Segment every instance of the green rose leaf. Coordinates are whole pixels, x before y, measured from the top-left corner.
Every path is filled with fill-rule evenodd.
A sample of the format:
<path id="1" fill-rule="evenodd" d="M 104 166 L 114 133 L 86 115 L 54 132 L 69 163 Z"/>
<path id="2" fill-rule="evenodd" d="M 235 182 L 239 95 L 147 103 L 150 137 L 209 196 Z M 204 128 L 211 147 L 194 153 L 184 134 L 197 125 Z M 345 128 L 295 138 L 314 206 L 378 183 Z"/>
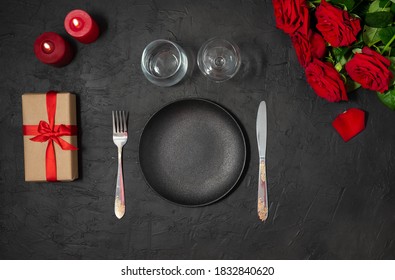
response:
<path id="1" fill-rule="evenodd" d="M 392 23 L 393 19 L 393 14 L 390 12 L 386 12 L 382 11 L 384 12 L 379 12 L 367 13 L 365 17 L 365 21 L 368 26 L 378 28 L 385 27 Z"/>
<path id="2" fill-rule="evenodd" d="M 382 0 L 376 0 L 372 2 L 369 7 L 368 12 L 368 13 L 372 13 L 382 11 L 386 11 L 387 13 L 390 9 L 390 7 L 381 7 L 380 4 Z M 367 3 L 370 1 L 366 1 Z"/>
<path id="3" fill-rule="evenodd" d="M 389 7 L 392 1 L 390 0 L 380 0 L 379 5 L 380 9 L 381 8 Z"/>
<path id="4" fill-rule="evenodd" d="M 350 50 L 348 47 L 337 47 L 339 48 L 334 48 L 332 49 L 333 55 L 336 61 L 337 62 L 343 61 L 342 60 L 344 56 L 345 58 L 346 53 Z"/>
<path id="5" fill-rule="evenodd" d="M 367 12 L 375 12 L 373 11 L 369 11 L 369 9 L 371 6 L 369 1 L 360 0 L 360 2 L 359 0 L 351 11 L 350 9 L 350 13 L 356 14 L 357 15 L 361 18 L 364 18 Z"/>
<path id="6" fill-rule="evenodd" d="M 368 26 L 365 25 L 363 31 L 363 39 L 364 43 L 370 47 L 380 41 L 381 41 L 381 39 L 379 33 L 381 29 L 382 28 L 376 28 Z"/>
<path id="7" fill-rule="evenodd" d="M 395 35 L 395 26 L 388 26 L 390 27 L 386 27 L 380 30 L 378 34 L 380 38 L 384 45 L 388 44 Z M 393 43 L 392 44 L 393 46 Z"/>
<path id="8" fill-rule="evenodd" d="M 356 90 L 357 89 L 361 87 L 361 85 L 360 84 L 356 82 L 351 79 L 347 79 L 346 84 L 346 88 L 347 92 L 351 92 Z"/>
<path id="9" fill-rule="evenodd" d="M 395 72 L 395 57 L 387 57 L 391 62 L 390 67 L 389 65 L 389 70 L 393 72 L 394 74 Z"/>
<path id="10" fill-rule="evenodd" d="M 331 0 L 331 3 L 337 5 L 344 6 L 347 10 L 351 10 L 354 6 L 355 5 L 355 1 L 353 0 Z"/>
<path id="11" fill-rule="evenodd" d="M 380 101 L 386 106 L 392 110 L 395 110 L 395 89 L 392 89 L 384 93 L 377 92 L 377 95 Z"/>

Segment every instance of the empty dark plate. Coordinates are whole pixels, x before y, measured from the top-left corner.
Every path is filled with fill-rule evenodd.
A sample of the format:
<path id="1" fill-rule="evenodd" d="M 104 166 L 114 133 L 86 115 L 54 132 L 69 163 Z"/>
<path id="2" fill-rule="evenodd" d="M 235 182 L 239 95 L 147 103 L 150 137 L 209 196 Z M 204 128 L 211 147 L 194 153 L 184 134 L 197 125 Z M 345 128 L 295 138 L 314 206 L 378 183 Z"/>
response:
<path id="1" fill-rule="evenodd" d="M 152 116 L 146 125 L 140 139 L 139 158 L 141 169 L 148 184 L 159 194 L 166 199 L 175 203 L 187 206 L 202 206 L 216 201 L 226 195 L 236 184 L 244 169 L 246 157 L 246 146 L 243 133 L 236 121 L 224 108 L 210 101 L 199 99 L 183 99 L 165 106 Z"/>

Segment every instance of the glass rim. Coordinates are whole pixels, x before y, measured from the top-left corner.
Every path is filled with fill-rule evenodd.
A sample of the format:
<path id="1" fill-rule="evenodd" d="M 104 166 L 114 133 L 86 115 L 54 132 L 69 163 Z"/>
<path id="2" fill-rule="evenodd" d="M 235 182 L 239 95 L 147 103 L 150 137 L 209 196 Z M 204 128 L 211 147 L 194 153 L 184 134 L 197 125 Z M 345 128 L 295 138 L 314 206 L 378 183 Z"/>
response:
<path id="1" fill-rule="evenodd" d="M 152 41 L 144 48 L 141 59 L 141 67 L 143 68 L 143 72 L 147 75 L 148 75 L 154 79 L 160 80 L 164 80 L 169 78 L 173 76 L 180 70 L 182 62 L 182 52 L 183 54 L 181 47 L 177 44 L 169 40 L 165 39 L 157 39 L 153 41 Z M 169 75 L 161 77 L 153 75 L 147 68 L 145 62 L 145 57 L 147 57 L 147 50 L 155 44 L 157 44 L 158 43 L 166 43 L 172 45 L 177 51 L 177 56 L 180 62 L 175 70 Z"/>
<path id="2" fill-rule="evenodd" d="M 232 40 L 221 38 L 223 37 L 212 37 L 204 42 L 201 46 L 198 51 L 197 58 L 197 64 L 203 75 L 216 82 L 223 82 L 228 80 L 234 77 L 238 72 L 240 68 L 241 64 L 241 53 L 240 49 L 236 43 L 235 44 Z M 203 53 L 206 50 L 210 43 L 211 43 L 216 41 L 221 41 L 229 44 L 238 58 L 236 62 L 236 66 L 234 72 L 230 75 L 229 75 L 222 79 L 218 79 L 211 77 L 208 73 L 204 71 L 204 64 L 202 59 Z"/>

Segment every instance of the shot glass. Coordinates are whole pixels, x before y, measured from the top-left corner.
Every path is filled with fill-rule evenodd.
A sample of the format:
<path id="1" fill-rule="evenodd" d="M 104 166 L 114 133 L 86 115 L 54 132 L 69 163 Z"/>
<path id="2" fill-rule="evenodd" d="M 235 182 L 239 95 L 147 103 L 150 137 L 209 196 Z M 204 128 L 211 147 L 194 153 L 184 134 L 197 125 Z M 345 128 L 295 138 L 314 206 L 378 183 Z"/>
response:
<path id="1" fill-rule="evenodd" d="M 197 63 L 199 68 L 204 75 L 210 79 L 216 82 L 222 82 L 230 79 L 235 76 L 239 69 L 241 64 L 241 56 L 239 47 L 234 43 L 225 39 L 217 38 L 212 38 L 204 43 L 201 47 L 198 52 L 197 59 Z"/>
<path id="2" fill-rule="evenodd" d="M 177 44 L 168 40 L 162 39 L 154 40 L 146 46 L 143 52 L 141 60 L 141 67 L 144 75 L 149 81 L 156 85 L 164 87 L 168 87 L 176 84 L 182 80 L 186 74 L 188 69 L 188 59 L 184 50 Z"/>

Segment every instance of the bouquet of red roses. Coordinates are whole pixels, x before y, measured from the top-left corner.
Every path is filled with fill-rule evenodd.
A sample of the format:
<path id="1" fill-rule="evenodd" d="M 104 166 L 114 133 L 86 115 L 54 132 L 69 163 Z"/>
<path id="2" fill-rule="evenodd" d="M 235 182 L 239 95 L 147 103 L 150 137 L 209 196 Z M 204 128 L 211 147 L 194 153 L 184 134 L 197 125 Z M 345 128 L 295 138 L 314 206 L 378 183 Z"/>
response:
<path id="1" fill-rule="evenodd" d="M 294 47 L 299 61 L 305 71 L 307 80 L 317 95 L 331 102 L 348 101 L 347 93 L 360 87 L 375 91 L 380 100 L 391 109 L 395 111 L 395 90 L 394 86 L 395 60 L 395 0 L 324 0 L 320 1 L 306 0 L 273 0 L 274 11 L 277 27 L 290 35 Z"/>

